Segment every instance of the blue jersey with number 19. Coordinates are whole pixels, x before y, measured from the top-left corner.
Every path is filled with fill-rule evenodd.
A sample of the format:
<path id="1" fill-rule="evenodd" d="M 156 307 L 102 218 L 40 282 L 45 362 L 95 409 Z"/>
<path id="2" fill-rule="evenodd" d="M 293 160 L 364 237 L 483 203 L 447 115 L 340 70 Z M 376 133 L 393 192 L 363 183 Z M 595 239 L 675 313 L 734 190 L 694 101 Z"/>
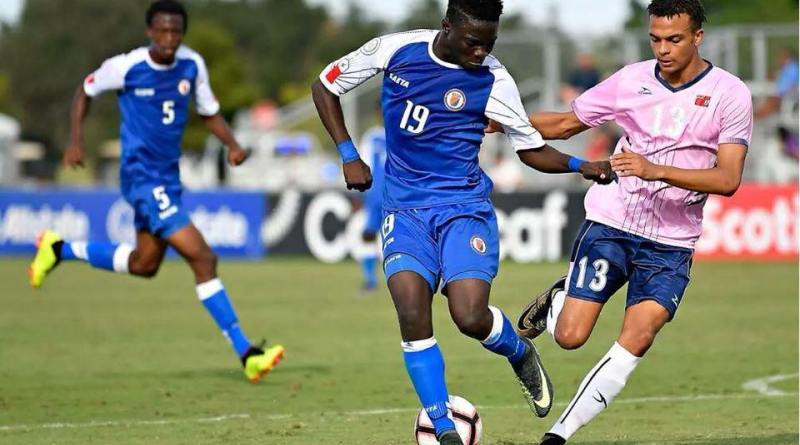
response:
<path id="1" fill-rule="evenodd" d="M 418 209 L 457 203 L 479 202 L 489 198 L 492 188 L 491 181 L 478 165 L 478 154 L 488 119 L 499 121 L 516 150 L 538 149 L 545 145 L 539 133 L 530 125 L 520 99 L 515 82 L 503 66 L 492 56 L 488 56 L 481 67 L 468 70 L 439 59 L 433 52 L 433 43 L 439 32 L 434 30 L 416 30 L 375 38 L 347 56 L 329 65 L 320 75 L 321 82 L 335 95 L 344 94 L 380 72 L 384 72 L 382 103 L 386 130 L 387 156 L 385 173 L 384 206 L 385 210 Z"/>
<path id="2" fill-rule="evenodd" d="M 172 65 L 159 65 L 152 60 L 147 47 L 142 47 L 106 60 L 101 67 L 84 80 L 84 90 L 88 96 L 95 97 L 106 91 L 116 90 L 122 119 L 120 133 L 122 149 L 121 162 L 121 182 L 138 181 L 150 179 L 162 182 L 179 182 L 178 163 L 181 151 L 180 146 L 188 116 L 189 100 L 194 97 L 199 114 L 209 116 L 218 113 L 219 105 L 211 90 L 206 66 L 201 56 L 187 47 L 180 46 Z"/>

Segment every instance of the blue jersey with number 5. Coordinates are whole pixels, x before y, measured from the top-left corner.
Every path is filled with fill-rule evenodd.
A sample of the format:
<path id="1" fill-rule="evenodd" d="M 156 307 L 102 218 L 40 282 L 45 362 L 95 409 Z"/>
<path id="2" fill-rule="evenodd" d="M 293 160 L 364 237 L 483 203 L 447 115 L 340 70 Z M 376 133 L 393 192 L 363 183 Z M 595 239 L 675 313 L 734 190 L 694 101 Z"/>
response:
<path id="1" fill-rule="evenodd" d="M 116 90 L 121 116 L 120 136 L 122 148 L 121 161 L 121 183 L 153 182 L 164 183 L 179 183 L 178 163 L 181 152 L 181 143 L 185 126 L 188 119 L 189 101 L 194 98 L 199 114 L 209 116 L 218 113 L 219 105 L 211 90 L 206 66 L 201 56 L 183 45 L 177 52 L 174 63 L 170 65 L 161 65 L 154 62 L 145 47 L 107 59 L 101 67 L 84 80 L 84 90 L 88 96 L 94 97 L 106 91 Z"/>
<path id="2" fill-rule="evenodd" d="M 382 99 L 387 145 L 387 157 L 385 173 L 384 206 L 385 210 L 417 209 L 457 203 L 475 202 L 488 199 L 492 189 L 491 181 L 478 164 L 478 153 L 489 118 L 502 124 L 515 150 L 537 149 L 545 145 L 540 135 L 529 123 L 515 83 L 503 66 L 489 55 L 481 67 L 468 70 L 439 59 L 433 52 L 433 43 L 439 31 L 418 30 L 384 36 L 372 40 L 351 54 L 329 65 L 320 75 L 321 82 L 335 95 L 343 94 L 380 72 L 384 72 Z"/>

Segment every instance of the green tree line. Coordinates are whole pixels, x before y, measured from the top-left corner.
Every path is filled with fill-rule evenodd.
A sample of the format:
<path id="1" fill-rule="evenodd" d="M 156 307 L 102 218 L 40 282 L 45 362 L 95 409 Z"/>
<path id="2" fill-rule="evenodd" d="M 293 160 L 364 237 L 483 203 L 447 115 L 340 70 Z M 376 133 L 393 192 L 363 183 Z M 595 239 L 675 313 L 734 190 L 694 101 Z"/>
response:
<path id="1" fill-rule="evenodd" d="M 386 28 L 385 24 L 367 19 L 361 11 L 353 9 L 344 22 L 335 22 L 324 8 L 311 6 L 302 1 L 272 0 L 196 0 L 185 2 L 190 17 L 185 43 L 202 54 L 207 61 L 214 90 L 222 105 L 222 113 L 229 118 L 237 110 L 265 97 L 282 105 L 307 94 L 310 83 L 326 62 L 355 48 Z M 0 36 L 0 110 L 20 119 L 24 138 L 44 142 L 51 160 L 57 158 L 68 140 L 68 115 L 73 94 L 84 78 L 106 58 L 147 44 L 144 14 L 150 0 L 27 0 L 18 23 L 5 26 Z M 107 94 L 95 101 L 86 126 L 87 149 L 92 150 L 100 141 L 117 137 L 119 120 L 114 94 Z M 190 123 L 184 143 L 188 149 L 202 148 L 207 133 L 196 119 Z"/>

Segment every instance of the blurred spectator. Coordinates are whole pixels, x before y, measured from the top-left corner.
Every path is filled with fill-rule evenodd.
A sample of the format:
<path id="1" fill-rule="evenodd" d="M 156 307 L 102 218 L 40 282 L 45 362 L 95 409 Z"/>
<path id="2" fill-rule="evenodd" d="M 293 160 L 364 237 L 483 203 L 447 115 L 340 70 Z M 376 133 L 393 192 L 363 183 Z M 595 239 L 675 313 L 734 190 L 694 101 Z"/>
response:
<path id="1" fill-rule="evenodd" d="M 576 68 L 571 71 L 568 75 L 567 82 L 562 88 L 561 95 L 562 102 L 569 104 L 580 94 L 596 85 L 600 82 L 600 72 L 595 68 L 592 56 L 588 53 L 580 53 L 576 59 Z"/>
<path id="2" fill-rule="evenodd" d="M 498 149 L 495 153 L 494 163 L 486 172 L 489 176 L 494 184 L 495 191 L 502 193 L 511 193 L 517 191 L 522 183 L 523 179 L 523 172 L 521 166 L 522 165 L 518 160 L 506 155 L 503 149 Z"/>
<path id="3" fill-rule="evenodd" d="M 770 131 L 770 141 L 761 148 L 757 174 L 757 179 L 782 182 L 796 180 L 798 173 L 798 76 L 799 71 L 797 55 L 795 51 L 787 48 L 782 51 L 778 60 L 780 65 L 777 71 L 774 93 L 759 105 L 754 112 L 755 119 L 760 120 L 770 119 L 775 129 Z"/>
<path id="4" fill-rule="evenodd" d="M 584 158 L 589 161 L 593 161 L 606 160 L 613 153 L 616 143 L 621 136 L 619 129 L 613 122 L 602 125 L 596 128 L 591 130 L 591 136 L 584 153 Z"/>

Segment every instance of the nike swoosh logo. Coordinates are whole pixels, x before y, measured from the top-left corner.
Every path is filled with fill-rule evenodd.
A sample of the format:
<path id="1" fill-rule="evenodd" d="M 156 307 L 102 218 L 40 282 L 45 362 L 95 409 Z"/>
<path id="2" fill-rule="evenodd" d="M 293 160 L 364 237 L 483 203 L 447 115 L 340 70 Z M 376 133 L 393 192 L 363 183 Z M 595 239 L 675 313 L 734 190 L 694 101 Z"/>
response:
<path id="1" fill-rule="evenodd" d="M 538 400 L 534 398 L 533 401 L 535 405 L 539 408 L 544 410 L 548 409 L 551 403 L 551 397 L 547 383 L 547 378 L 541 366 L 537 361 L 536 365 L 537 365 L 542 383 L 542 397 Z"/>
<path id="2" fill-rule="evenodd" d="M 606 407 L 608 406 L 607 403 L 607 402 L 603 394 L 598 391 L 597 394 L 599 395 L 600 399 L 596 398 L 598 397 L 593 396 L 593 399 L 599 403 L 605 404 L 603 405 Z"/>

